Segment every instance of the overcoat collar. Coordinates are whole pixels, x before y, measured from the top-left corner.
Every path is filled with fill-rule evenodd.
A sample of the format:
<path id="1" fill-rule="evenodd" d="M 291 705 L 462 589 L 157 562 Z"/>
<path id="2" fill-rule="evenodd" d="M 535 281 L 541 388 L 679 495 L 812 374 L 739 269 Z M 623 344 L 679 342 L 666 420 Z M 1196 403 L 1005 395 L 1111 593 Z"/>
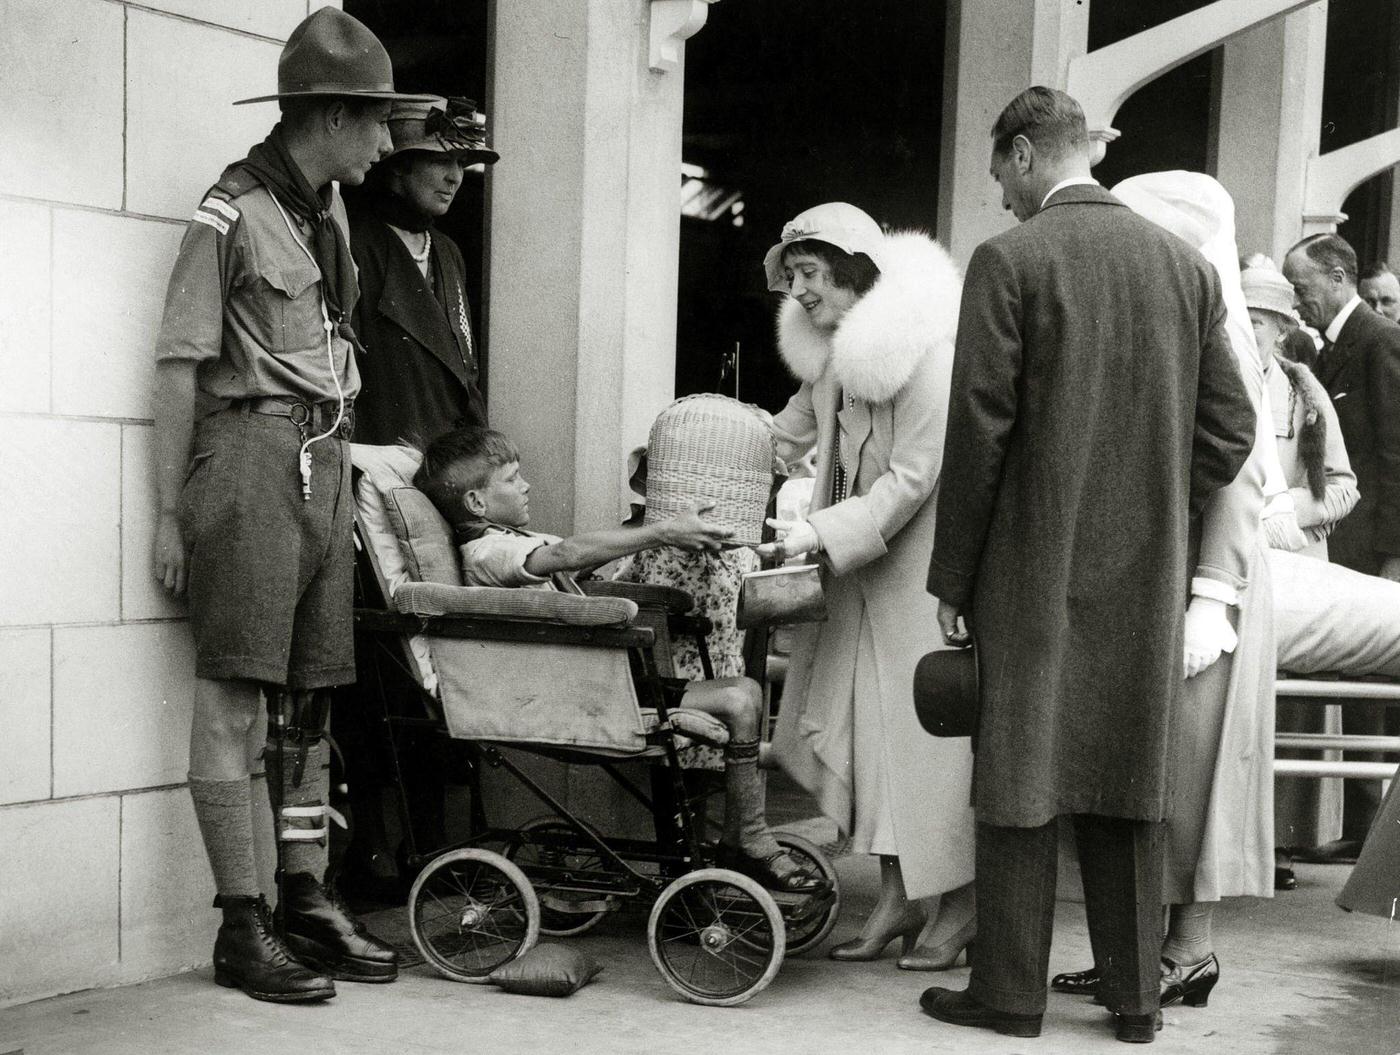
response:
<path id="1" fill-rule="evenodd" d="M 1100 185 L 1094 184 L 1074 184 L 1057 190 L 1036 215 L 1056 206 L 1071 204 L 1099 204 L 1120 206 L 1127 208 L 1126 204 Z"/>
<path id="2" fill-rule="evenodd" d="M 376 308 L 440 361 L 465 385 L 469 383 L 467 356 L 468 338 L 449 319 L 459 309 L 458 298 L 465 298 L 461 291 L 461 279 L 448 264 L 448 255 L 433 248 L 432 259 L 437 272 L 441 275 L 448 301 L 446 306 L 438 302 L 431 288 L 432 270 L 427 279 L 421 274 L 399 237 L 386 227 L 388 249 L 383 285 Z M 465 299 L 460 299 L 461 311 L 465 314 Z"/>
<path id="3" fill-rule="evenodd" d="M 888 235 L 884 269 L 873 287 L 850 308 L 834 333 L 829 335 L 813 327 L 799 302 L 785 296 L 778 318 L 778 347 L 785 364 L 798 379 L 814 384 L 826 375 L 846 394 L 867 403 L 887 403 L 906 385 L 921 361 L 955 335 L 961 290 L 961 277 L 949 253 L 927 236 L 913 231 Z"/>

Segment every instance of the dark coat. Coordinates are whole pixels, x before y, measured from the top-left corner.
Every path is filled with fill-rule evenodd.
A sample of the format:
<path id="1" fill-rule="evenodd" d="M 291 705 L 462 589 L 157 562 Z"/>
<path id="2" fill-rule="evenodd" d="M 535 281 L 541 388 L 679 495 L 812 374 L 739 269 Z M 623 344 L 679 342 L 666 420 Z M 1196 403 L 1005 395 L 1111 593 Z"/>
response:
<path id="1" fill-rule="evenodd" d="M 1340 521 L 1327 541 L 1330 560 L 1366 574 L 1376 574 L 1384 558 L 1400 554 L 1400 327 L 1361 303 L 1351 312 L 1334 345 L 1317 360 L 1315 372 L 1331 397 L 1361 497 L 1352 512 Z"/>
<path id="2" fill-rule="evenodd" d="M 974 784 L 978 821 L 1004 826 L 1035 827 L 1060 814 L 1080 812 L 1152 820 L 1165 816 L 1168 747 L 1182 674 L 1182 628 L 1188 573 L 1188 515 L 1237 474 L 1253 445 L 1255 416 L 1223 327 L 1225 314 L 1218 276 L 1200 254 L 1097 187 L 1075 186 L 1059 191 L 1040 214 L 977 247 L 966 272 L 928 590 L 970 614 L 980 654 L 983 695 Z"/>
<path id="3" fill-rule="evenodd" d="M 352 254 L 358 267 L 361 294 L 353 325 L 366 351 L 358 357 L 362 388 L 355 405 L 355 441 L 366 444 L 392 444 L 404 439 L 423 445 L 457 424 L 486 425 L 486 403 L 478 387 L 478 368 L 473 346 L 461 251 L 447 235 L 434 231 L 428 280 L 421 274 L 401 239 L 381 220 L 360 208 L 352 208 L 350 218 Z"/>

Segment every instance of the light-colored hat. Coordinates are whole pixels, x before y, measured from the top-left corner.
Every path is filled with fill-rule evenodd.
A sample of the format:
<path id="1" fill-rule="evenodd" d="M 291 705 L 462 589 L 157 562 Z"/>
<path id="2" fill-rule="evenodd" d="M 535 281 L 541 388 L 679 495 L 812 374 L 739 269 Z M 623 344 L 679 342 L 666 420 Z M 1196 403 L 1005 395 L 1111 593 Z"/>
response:
<path id="1" fill-rule="evenodd" d="M 391 100 L 425 98 L 395 91 L 390 57 L 374 33 L 360 21 L 336 8 L 323 7 L 312 13 L 292 30 L 279 58 L 277 93 L 236 101 L 235 105 L 298 97 L 346 97 Z"/>
<path id="2" fill-rule="evenodd" d="M 872 259 L 877 269 L 881 269 L 885 237 L 880 225 L 862 210 L 843 201 L 816 206 L 801 213 L 783 227 L 780 239 L 765 255 L 764 266 L 769 290 L 786 293 L 789 285 L 783 273 L 782 256 L 790 244 L 805 240 L 816 240 L 826 242 L 849 254 L 863 253 Z"/>
<path id="3" fill-rule="evenodd" d="M 1250 267 L 1241 272 L 1240 279 L 1247 308 L 1269 311 L 1289 319 L 1296 319 L 1293 308 L 1294 290 L 1288 280 L 1275 269 L 1263 267 Z"/>
<path id="4" fill-rule="evenodd" d="M 494 163 L 499 160 L 500 154 L 486 145 L 486 118 L 478 111 L 473 100 L 456 97 L 426 96 L 396 103 L 391 110 L 389 121 L 394 148 L 390 156 L 413 150 L 449 153 L 459 156 L 463 164 Z"/>

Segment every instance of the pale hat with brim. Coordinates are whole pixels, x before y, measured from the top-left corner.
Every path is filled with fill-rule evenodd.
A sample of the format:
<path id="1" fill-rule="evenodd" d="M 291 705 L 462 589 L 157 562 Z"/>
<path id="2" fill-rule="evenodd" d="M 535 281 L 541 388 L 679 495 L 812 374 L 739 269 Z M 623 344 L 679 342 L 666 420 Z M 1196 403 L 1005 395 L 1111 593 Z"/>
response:
<path id="1" fill-rule="evenodd" d="M 1246 305 L 1250 309 L 1268 311 L 1296 322 L 1296 316 L 1293 307 L 1294 291 L 1292 286 L 1284 276 L 1273 268 L 1252 267 L 1241 270 L 1240 279 Z"/>
<path id="2" fill-rule="evenodd" d="M 357 19 L 335 8 L 323 7 L 308 16 L 290 34 L 280 56 L 278 66 L 278 89 L 276 93 L 235 101 L 235 105 L 302 97 L 340 97 L 389 100 L 424 100 L 432 96 L 399 92 L 394 89 L 392 64 L 387 51 L 372 31 Z"/>
<path id="3" fill-rule="evenodd" d="M 390 131 L 394 146 L 390 157 L 410 151 L 451 153 L 467 165 L 479 163 L 493 164 L 500 159 L 499 153 L 487 145 L 485 117 L 478 111 L 473 100 L 455 97 L 428 96 L 395 103 L 389 116 Z"/>
<path id="4" fill-rule="evenodd" d="M 841 201 L 820 205 L 804 211 L 784 226 L 778 243 L 768 250 L 763 261 L 769 290 L 786 293 L 790 285 L 784 274 L 783 255 L 792 244 L 807 240 L 824 241 L 851 255 L 862 253 L 871 258 L 877 269 L 883 270 L 882 259 L 886 242 L 884 232 L 876 221 L 856 206 Z"/>

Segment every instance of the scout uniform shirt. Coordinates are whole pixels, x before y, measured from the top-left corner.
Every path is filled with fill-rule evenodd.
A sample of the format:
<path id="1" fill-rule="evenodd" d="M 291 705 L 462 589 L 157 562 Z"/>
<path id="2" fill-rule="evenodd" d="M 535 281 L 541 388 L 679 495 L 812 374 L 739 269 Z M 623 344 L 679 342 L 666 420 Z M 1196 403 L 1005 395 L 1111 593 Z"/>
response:
<path id="1" fill-rule="evenodd" d="M 196 362 L 197 418 L 244 398 L 277 397 L 311 403 L 334 403 L 338 400 L 332 362 L 347 403 L 360 391 L 359 373 L 348 342 L 333 331 L 328 357 L 319 268 L 302 246 L 310 250 L 310 232 L 257 180 L 235 168 L 226 171 L 195 212 L 182 241 L 172 273 L 156 350 L 157 361 L 184 360 Z M 342 199 L 332 184 L 331 215 L 344 234 L 349 230 Z"/>

